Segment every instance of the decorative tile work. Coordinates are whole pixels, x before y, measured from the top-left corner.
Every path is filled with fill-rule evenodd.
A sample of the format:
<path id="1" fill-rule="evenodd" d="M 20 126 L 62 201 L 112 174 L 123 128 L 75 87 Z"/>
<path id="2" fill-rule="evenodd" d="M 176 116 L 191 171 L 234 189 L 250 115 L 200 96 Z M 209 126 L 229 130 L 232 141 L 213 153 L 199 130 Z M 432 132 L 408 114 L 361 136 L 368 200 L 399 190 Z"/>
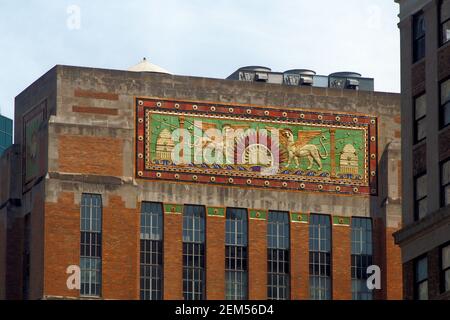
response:
<path id="1" fill-rule="evenodd" d="M 225 208 L 221 207 L 207 207 L 207 214 L 208 216 L 221 217 L 225 217 Z"/>
<path id="2" fill-rule="evenodd" d="M 164 210 L 165 214 L 182 214 L 183 212 L 183 205 L 181 204 L 171 204 L 165 203 L 164 206 Z"/>
<path id="3" fill-rule="evenodd" d="M 253 209 L 249 209 L 249 218 L 252 219 L 262 220 L 266 220 L 267 218 L 268 211 L 266 210 Z"/>
<path id="4" fill-rule="evenodd" d="M 24 170 L 23 181 L 23 190 L 24 192 L 30 189 L 37 178 L 44 173 L 45 167 L 44 161 L 45 145 L 43 142 L 45 140 L 43 126 L 47 117 L 47 100 L 44 100 L 33 108 L 23 116 L 23 131 L 22 135 L 23 143 L 23 166 Z"/>
<path id="5" fill-rule="evenodd" d="M 136 98 L 136 177 L 144 179 L 197 183 L 304 191 L 326 192 L 338 194 L 377 194 L 377 117 L 342 113 L 338 112 L 334 113 L 232 104 L 184 101 L 158 98 Z M 182 137 L 176 135 L 177 129 L 184 129 L 191 141 L 184 141 Z M 207 155 L 203 151 L 209 148 L 215 160 L 208 162 Z M 185 158 L 178 162 L 174 160 L 174 154 Z M 228 131 L 233 133 L 232 140 L 227 140 Z M 223 161 L 216 161 L 220 157 Z"/>
<path id="6" fill-rule="evenodd" d="M 309 222 L 309 218 L 308 214 L 304 213 L 296 213 L 292 212 L 290 216 L 291 218 L 291 222 L 294 223 L 307 223 Z"/>
<path id="7" fill-rule="evenodd" d="M 350 226 L 350 219 L 349 217 L 333 216 L 333 225 Z"/>

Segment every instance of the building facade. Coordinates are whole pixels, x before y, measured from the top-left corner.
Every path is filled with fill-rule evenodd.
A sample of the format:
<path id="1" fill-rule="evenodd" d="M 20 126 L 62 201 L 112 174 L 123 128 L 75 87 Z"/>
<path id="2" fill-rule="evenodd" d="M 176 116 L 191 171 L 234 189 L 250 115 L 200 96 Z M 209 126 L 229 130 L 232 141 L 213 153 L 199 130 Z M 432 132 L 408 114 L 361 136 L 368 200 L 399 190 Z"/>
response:
<path id="1" fill-rule="evenodd" d="M 126 299 L 402 299 L 401 257 L 392 235 L 401 228 L 400 139 L 400 96 L 396 94 L 357 90 L 359 83 L 356 75 L 339 74 L 333 85 L 313 86 L 310 79 L 297 72 L 291 77 L 300 80 L 294 84 L 270 83 L 270 72 L 247 67 L 240 81 L 178 76 L 163 73 L 108 70 L 62 66 L 56 66 L 16 97 L 15 144 L 0 160 L 0 173 L 9 178 L 0 191 L 0 215 L 2 298 L 15 299 L 87 298 Z M 380 266 L 381 287 L 370 291 L 365 284 L 369 265 Z M 81 275 L 79 287 L 75 276 L 79 267 Z"/>
<path id="2" fill-rule="evenodd" d="M 400 0 L 400 15 L 402 86 L 402 145 L 403 181 L 403 220 L 404 228 L 395 235 L 396 241 L 402 248 L 405 299 L 449 299 L 450 295 L 450 140 L 450 0 L 406 1 Z"/>
<path id="3" fill-rule="evenodd" d="M 0 155 L 10 146 L 12 145 L 12 137 L 13 133 L 12 131 L 13 125 L 12 120 L 1 115 L 0 116 Z"/>

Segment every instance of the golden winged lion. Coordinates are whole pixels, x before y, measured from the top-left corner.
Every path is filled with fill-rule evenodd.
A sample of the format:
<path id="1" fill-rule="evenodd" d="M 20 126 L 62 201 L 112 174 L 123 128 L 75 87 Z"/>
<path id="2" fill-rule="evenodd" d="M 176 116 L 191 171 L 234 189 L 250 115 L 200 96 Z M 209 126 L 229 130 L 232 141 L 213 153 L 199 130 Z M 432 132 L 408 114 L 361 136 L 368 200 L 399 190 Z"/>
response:
<path id="1" fill-rule="evenodd" d="M 300 159 L 306 157 L 308 158 L 309 164 L 307 168 L 308 170 L 312 168 L 314 162 L 316 162 L 320 171 L 322 168 L 322 160 L 326 160 L 328 156 L 328 152 L 322 141 L 326 139 L 324 136 L 320 137 L 320 142 L 322 146 L 325 151 L 324 155 L 320 153 L 318 147 L 312 144 L 308 144 L 312 139 L 323 134 L 321 131 L 298 131 L 298 140 L 294 142 L 294 135 L 291 129 L 281 129 L 280 132 L 280 137 L 288 152 L 289 158 L 287 166 L 289 166 L 294 160 L 297 167 L 300 167 Z"/>

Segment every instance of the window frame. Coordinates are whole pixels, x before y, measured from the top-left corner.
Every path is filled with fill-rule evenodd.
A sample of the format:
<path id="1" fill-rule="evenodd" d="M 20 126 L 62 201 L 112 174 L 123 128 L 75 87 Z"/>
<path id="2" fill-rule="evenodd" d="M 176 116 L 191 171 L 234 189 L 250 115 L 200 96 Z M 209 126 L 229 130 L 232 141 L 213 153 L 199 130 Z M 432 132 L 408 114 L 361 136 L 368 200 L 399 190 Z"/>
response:
<path id="1" fill-rule="evenodd" d="M 365 291 L 354 290 L 353 282 L 359 283 L 360 280 L 366 283 L 368 278 L 367 271 L 367 267 L 373 264 L 373 252 L 374 240 L 373 219 L 369 217 L 358 217 L 356 216 L 351 218 L 351 270 L 352 292 L 352 300 L 373 300 L 374 296 L 373 291 L 368 289 L 367 286 Z M 358 242 L 361 246 L 365 245 L 367 249 L 358 251 L 364 251 L 365 252 L 355 253 L 353 251 L 353 244 Z M 357 229 L 360 233 L 360 235 L 365 235 L 364 240 L 360 238 L 360 241 L 354 241 L 354 233 Z M 358 220 L 365 221 L 366 225 L 365 228 L 361 226 L 357 227 L 353 224 Z M 356 278 L 354 277 L 354 273 L 358 274 L 363 268 L 364 264 L 366 269 L 362 271 L 362 276 L 360 277 L 356 276 Z M 368 234 L 370 231 L 370 239 L 368 239 Z M 362 299 L 364 295 L 368 298 Z M 356 263 L 359 261 L 361 264 Z M 370 246 L 369 244 L 368 240 L 370 241 Z M 362 261 L 366 262 L 365 264 Z"/>
<path id="2" fill-rule="evenodd" d="M 311 213 L 309 219 L 309 235 L 308 239 L 309 247 L 309 260 L 308 264 L 309 272 L 309 299 L 322 300 L 321 297 L 313 298 L 311 287 L 311 280 L 315 277 L 324 278 L 325 284 L 330 284 L 326 288 L 326 295 L 325 300 L 329 299 L 330 300 L 332 299 L 333 285 L 333 281 L 332 272 L 333 268 L 332 253 L 333 238 L 332 233 L 332 216 L 327 214 Z M 313 228 L 312 220 L 315 216 L 327 218 L 327 225 L 324 227 L 328 228 L 329 239 L 324 238 L 320 237 L 320 227 L 319 228 L 319 238 L 313 238 L 312 235 L 311 228 Z M 321 241 L 327 242 L 326 248 L 329 247 L 328 251 L 322 249 L 320 244 L 319 246 L 320 248 L 316 250 L 312 250 L 311 243 L 316 240 L 319 241 L 319 245 Z M 320 271 L 322 265 L 326 271 L 328 265 L 329 271 L 329 275 L 322 275 Z M 315 274 L 311 273 L 311 267 L 314 270 L 318 269 L 320 274 Z M 318 264 L 314 262 L 317 255 L 319 258 L 319 262 Z M 320 262 L 324 260 L 325 264 Z M 325 263 L 329 261 L 329 264 Z M 321 224 L 317 225 L 321 226 Z M 323 257 L 324 259 L 320 259 Z"/>
<path id="3" fill-rule="evenodd" d="M 423 11 L 419 11 L 413 15 L 412 22 L 412 58 L 413 64 L 418 62 L 425 58 L 426 56 L 426 27 L 425 16 Z M 418 36 L 417 34 L 416 36 L 416 20 L 421 16 L 424 21 L 424 27 L 425 29 L 422 35 Z M 418 57 L 418 44 L 422 39 L 423 41 L 423 56 Z"/>
<path id="4" fill-rule="evenodd" d="M 444 203 L 446 202 L 445 196 L 447 187 L 450 187 L 450 178 L 449 181 L 445 184 L 444 185 L 443 178 L 443 172 L 444 164 L 448 163 L 446 162 L 450 163 L 450 158 L 448 158 L 439 162 L 439 171 L 440 175 L 439 179 L 440 183 L 440 207 L 443 208 L 444 208 L 450 205 L 450 200 L 448 204 Z"/>
<path id="5" fill-rule="evenodd" d="M 183 281 L 182 286 L 184 300 L 203 300 L 207 299 L 206 292 L 206 232 L 207 216 L 206 207 L 202 205 L 196 205 L 187 204 L 183 205 L 182 238 L 182 277 Z M 185 229 L 185 218 L 187 209 L 188 207 L 200 209 L 199 225 L 198 232 L 195 226 L 195 215 L 192 216 L 192 228 Z M 185 259 L 187 260 L 191 258 L 194 265 L 197 256 L 202 257 L 199 262 L 199 266 L 189 265 L 185 265 Z M 188 241 L 185 240 L 185 230 L 187 230 L 186 233 L 192 232 L 195 235 Z M 192 289 L 191 291 L 185 291 L 185 284 L 189 281 L 191 281 Z M 201 291 L 199 294 L 195 289 L 195 285 L 200 281 Z M 196 275 L 188 278 L 184 275 L 189 273 Z M 200 239 L 196 239 L 195 233 L 198 233 Z M 197 280 L 197 275 L 199 275 L 200 280 Z M 195 295 L 201 295 L 198 297 Z"/>
<path id="6" fill-rule="evenodd" d="M 449 23 L 450 23 L 450 14 L 449 17 L 445 20 L 443 21 L 441 20 L 442 12 L 443 5 L 445 0 L 440 0 L 439 2 L 438 9 L 438 13 L 439 33 L 439 47 L 441 47 L 449 43 L 450 43 L 450 37 L 448 40 L 444 41 L 444 32 L 443 28 L 444 24 Z"/>
<path id="7" fill-rule="evenodd" d="M 424 200 L 428 201 L 428 179 L 427 173 L 426 171 L 420 174 L 419 174 L 414 177 L 414 199 L 413 197 L 414 203 L 414 221 L 418 221 L 424 218 L 428 213 L 428 202 L 427 203 L 426 212 L 424 216 L 420 217 L 419 208 L 419 203 Z M 426 176 L 426 187 L 425 185 L 426 191 L 426 195 L 418 199 L 417 196 L 417 182 L 419 178 L 424 177 L 422 176 Z"/>
<path id="8" fill-rule="evenodd" d="M 450 109 L 450 97 L 446 102 L 442 101 L 442 92 L 443 84 L 449 81 L 449 87 L 450 85 L 450 77 L 448 77 L 438 82 L 440 83 L 438 84 L 439 88 L 439 128 L 442 129 L 446 128 L 450 125 L 450 121 L 446 124 L 444 123 L 445 109 L 445 108 L 449 108 Z M 450 44 L 450 41 L 446 42 Z M 450 114 L 450 110 L 448 111 Z"/>
<path id="9" fill-rule="evenodd" d="M 427 96 L 426 92 L 422 92 L 422 93 L 417 95 L 413 97 L 413 124 L 414 122 L 413 129 L 413 137 L 414 145 L 426 140 L 427 136 L 427 131 L 426 131 L 425 132 L 425 136 L 420 139 L 418 138 L 418 134 L 419 122 L 424 121 L 425 121 L 425 130 L 427 128 L 426 124 L 427 114 Z M 424 96 L 425 102 L 425 113 L 420 118 L 416 119 L 416 115 L 417 113 L 416 111 L 417 101 L 420 97 Z"/>
<path id="10" fill-rule="evenodd" d="M 445 293 L 450 292 L 450 286 L 449 284 L 449 289 L 447 291 L 445 287 L 446 283 L 445 284 L 446 279 L 445 277 L 447 272 L 450 272 L 450 263 L 448 267 L 444 268 L 443 265 L 443 250 L 448 247 L 449 247 L 450 250 L 450 241 L 439 247 L 439 257 L 440 255 L 439 263 L 439 267 L 440 273 L 439 271 L 440 277 L 440 291 L 441 293 Z"/>
<path id="11" fill-rule="evenodd" d="M 102 194 L 86 193 L 82 193 L 80 207 L 80 269 L 81 273 L 80 286 L 80 297 L 99 298 L 102 296 L 102 286 L 103 278 L 102 274 L 103 268 L 103 260 L 102 262 L 103 254 L 103 220 L 104 216 L 103 211 L 103 198 Z M 84 272 L 90 274 L 94 272 L 98 273 L 98 284 L 99 288 L 97 292 L 92 293 L 91 286 L 97 284 L 90 281 L 86 283 L 82 282 Z M 83 225 L 83 220 L 85 220 L 83 210 L 86 206 L 90 209 L 89 218 L 89 227 L 85 229 Z M 99 208 L 100 212 L 100 219 L 97 219 L 96 224 L 96 228 L 93 227 L 94 217 L 93 212 L 93 208 Z M 83 284 L 89 285 L 88 293 L 83 292 Z M 92 199 L 96 198 L 100 203 L 96 206 L 92 204 Z M 82 260 L 91 268 L 83 268 L 83 264 Z M 90 199 L 89 204 L 84 204 L 84 199 Z M 89 249 L 89 254 L 86 254 L 87 246 Z M 83 239 L 89 239 L 86 243 Z M 95 254 L 91 254 L 94 250 Z M 93 241 L 95 238 L 95 244 Z"/>
<path id="12" fill-rule="evenodd" d="M 291 300 L 291 287 L 290 283 L 291 277 L 291 236 L 290 213 L 286 211 L 271 210 L 268 212 L 267 223 L 267 233 L 266 237 L 267 245 L 267 263 L 268 267 L 267 272 L 267 300 Z M 280 284 L 280 279 L 282 282 L 284 278 L 286 285 L 284 286 Z M 269 267 L 276 266 L 275 270 L 270 271 Z M 273 279 L 276 279 L 276 285 L 271 285 Z M 274 217 L 274 215 L 278 215 L 275 220 L 271 221 L 271 217 Z M 284 289 L 286 293 L 284 297 L 281 293 Z M 271 233 L 270 229 L 276 229 L 276 231 Z M 276 295 L 273 294 L 273 289 L 276 289 Z M 284 227 L 288 228 L 284 234 Z M 285 271 L 281 273 L 280 268 Z M 268 294 L 272 290 L 272 295 Z M 276 241 L 272 240 L 276 237 Z M 283 243 L 285 241 L 288 243 Z"/>
<path id="13" fill-rule="evenodd" d="M 225 300 L 248 300 L 249 294 L 249 281 L 248 264 L 249 260 L 248 243 L 249 229 L 248 210 L 244 208 L 239 208 L 227 207 L 225 214 L 225 280 Z M 227 234 L 234 234 L 235 241 L 239 232 L 237 232 L 237 224 L 239 220 L 229 218 L 230 210 L 239 210 L 244 216 L 240 223 L 245 223 L 245 229 L 243 226 L 241 234 L 246 238 L 241 241 L 244 242 L 239 244 L 237 240 L 232 243 L 227 243 Z M 241 291 L 239 296 L 236 291 L 230 296 L 228 296 L 228 286 L 230 283 L 226 280 L 232 275 L 235 280 L 239 277 L 241 280 L 241 287 L 245 286 L 245 290 Z M 228 259 L 236 258 L 238 250 L 242 250 L 241 261 L 241 270 L 228 268 L 230 260 Z M 234 232 L 229 232 L 227 228 L 229 221 L 232 221 L 235 225 Z M 229 257 L 228 253 L 234 250 L 234 254 L 233 257 Z M 243 266 L 245 261 L 245 269 Z"/>
<path id="14" fill-rule="evenodd" d="M 414 282 L 414 296 L 415 300 L 419 300 L 419 288 L 422 283 L 427 282 L 427 301 L 429 298 L 429 281 L 428 283 L 429 277 L 428 258 L 427 254 L 424 254 L 414 259 L 414 278 L 413 276 Z M 427 271 L 427 277 L 419 281 L 417 276 L 418 272 L 418 269 L 419 261 L 424 260 L 426 261 Z"/>
<path id="15" fill-rule="evenodd" d="M 140 220 L 140 282 L 139 284 L 140 300 L 162 300 L 164 296 L 164 215 L 164 207 L 162 203 L 158 202 L 141 201 Z M 157 224 L 157 228 L 161 228 L 159 239 L 152 239 L 151 235 L 148 239 L 142 229 L 150 228 L 150 232 L 154 229 L 153 225 L 154 217 L 150 218 L 152 223 L 143 225 L 142 218 L 145 222 L 149 215 L 160 215 L 161 222 Z M 159 206 L 160 212 L 156 214 L 145 211 L 145 205 L 155 205 Z M 145 271 L 147 267 L 151 270 L 156 269 L 156 273 L 159 277 L 155 277 L 143 275 L 143 268 Z M 149 288 L 142 286 L 142 281 L 144 281 L 149 280 L 151 284 Z M 158 281 L 157 288 L 159 285 L 159 290 L 153 290 L 153 280 Z M 161 260 L 160 263 L 153 263 L 154 261 L 153 255 L 156 255 L 156 261 Z M 148 253 L 150 256 L 150 262 L 145 261 Z M 153 296 L 154 293 L 156 297 Z"/>

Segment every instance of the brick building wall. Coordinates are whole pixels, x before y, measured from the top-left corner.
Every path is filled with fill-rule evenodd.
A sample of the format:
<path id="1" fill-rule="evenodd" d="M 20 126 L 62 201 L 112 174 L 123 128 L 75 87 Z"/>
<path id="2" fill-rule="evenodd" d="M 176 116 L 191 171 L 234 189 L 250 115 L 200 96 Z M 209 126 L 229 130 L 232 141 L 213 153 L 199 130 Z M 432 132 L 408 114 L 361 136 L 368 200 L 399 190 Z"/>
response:
<path id="1" fill-rule="evenodd" d="M 225 218 L 220 216 L 211 216 L 207 215 L 206 232 L 206 297 L 210 300 L 225 300 L 225 251 L 224 247 L 225 241 Z"/>
<path id="2" fill-rule="evenodd" d="M 295 87 L 151 74 L 138 74 L 118 71 L 58 66 L 42 79 L 48 88 L 47 93 L 39 88 L 39 81 L 18 98 L 24 107 L 18 110 L 17 129 L 22 127 L 20 115 L 35 105 L 36 92 L 41 92 L 42 98 L 48 97 L 48 157 L 45 161 L 45 186 L 41 192 L 44 202 L 42 215 L 34 220 L 43 224 L 42 257 L 40 262 L 39 251 L 32 260 L 43 268 L 43 275 L 32 280 L 32 297 L 79 297 L 79 292 L 66 287 L 66 267 L 80 262 L 80 199 L 82 193 L 102 194 L 103 204 L 103 268 L 102 299 L 139 299 L 139 210 L 141 201 L 152 201 L 167 204 L 199 204 L 208 207 L 235 207 L 251 209 L 260 208 L 308 214 L 313 212 L 346 217 L 361 216 L 380 220 L 378 237 L 374 238 L 378 259 L 382 267 L 383 287 L 379 296 L 386 298 L 400 298 L 397 272 L 386 274 L 386 270 L 397 270 L 399 258 L 390 238 L 392 232 L 384 228 L 398 224 L 398 213 L 380 210 L 378 196 L 342 196 L 316 192 L 289 192 L 250 188 L 236 188 L 196 183 L 155 182 L 136 179 L 135 164 L 136 159 L 134 130 L 135 120 L 135 96 L 157 96 L 203 101 L 213 101 L 345 112 L 353 112 L 376 115 L 381 129 L 378 136 L 379 158 L 399 129 L 398 95 L 319 88 Z M 183 299 L 182 262 L 182 213 L 164 211 L 163 295 L 165 299 Z M 206 254 L 206 293 L 208 299 L 223 299 L 225 290 L 224 249 L 225 218 L 207 215 Z M 267 299 L 267 220 L 250 216 L 248 223 L 249 299 Z M 290 221 L 291 235 L 291 299 L 309 299 L 309 223 Z M 351 299 L 350 258 L 350 226 L 333 226 L 333 299 Z M 23 233 L 18 219 L 8 242 Z M 21 287 L 21 277 L 9 277 L 11 289 Z M 384 182 L 388 194 L 396 190 L 397 176 L 393 188 L 387 186 L 392 182 Z M 48 82 L 57 78 L 59 83 L 57 93 Z M 23 267 L 17 255 L 15 268 Z M 15 141 L 23 141 L 19 133 Z M 15 296 L 21 298 L 18 290 Z"/>
<path id="3" fill-rule="evenodd" d="M 332 286 L 332 300 L 352 300 L 351 289 L 351 230 L 349 226 L 345 225 L 332 225 L 332 277 L 333 281 Z"/>
<path id="4" fill-rule="evenodd" d="M 182 212 L 174 213 L 166 212 L 164 216 L 164 292 L 163 290 L 164 299 L 171 300 L 183 300 L 183 284 L 182 273 L 183 267 L 182 254 L 183 250 L 182 243 Z"/>
<path id="5" fill-rule="evenodd" d="M 249 226 L 248 249 L 249 253 L 248 257 L 249 261 L 249 266 L 248 270 L 249 274 L 249 300 L 262 300 L 267 299 L 267 237 L 266 239 L 267 221 L 264 219 L 249 219 Z"/>
<path id="6" fill-rule="evenodd" d="M 309 298 L 309 224 L 305 223 L 291 223 L 290 227 L 291 235 L 291 271 L 291 299 L 296 300 L 304 300 Z"/>

